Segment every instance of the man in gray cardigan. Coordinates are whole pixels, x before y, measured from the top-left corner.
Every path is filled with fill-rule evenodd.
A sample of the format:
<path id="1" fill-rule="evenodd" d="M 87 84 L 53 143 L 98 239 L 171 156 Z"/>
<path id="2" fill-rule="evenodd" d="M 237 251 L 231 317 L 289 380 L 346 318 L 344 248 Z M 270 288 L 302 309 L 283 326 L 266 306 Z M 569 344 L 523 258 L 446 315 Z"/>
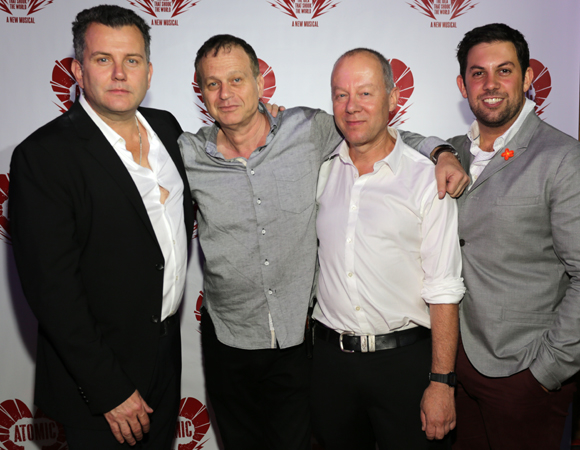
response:
<path id="1" fill-rule="evenodd" d="M 460 308 L 461 341 L 457 361 L 457 449 L 558 449 L 567 412 L 575 387 L 569 380 L 580 368 L 580 143 L 540 120 L 534 111 L 535 104 L 524 96 L 533 79 L 527 43 L 521 33 L 503 24 L 491 24 L 469 31 L 457 48 L 460 72 L 456 82 L 476 118 L 468 133 L 449 140 L 459 153 L 463 166 L 471 174 L 471 184 L 459 200 L 459 231 L 463 260 L 463 271 L 467 292 Z M 440 160 L 445 163 L 453 157 L 444 153 Z"/>

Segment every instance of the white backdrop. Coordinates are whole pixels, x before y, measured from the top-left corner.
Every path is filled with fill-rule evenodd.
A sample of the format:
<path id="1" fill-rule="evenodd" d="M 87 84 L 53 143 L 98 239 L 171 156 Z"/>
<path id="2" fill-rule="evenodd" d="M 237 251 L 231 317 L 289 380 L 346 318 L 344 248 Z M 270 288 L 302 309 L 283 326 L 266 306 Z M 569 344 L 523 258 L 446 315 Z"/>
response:
<path id="1" fill-rule="evenodd" d="M 504 22 L 521 31 L 527 37 L 536 74 L 533 92 L 542 119 L 577 138 L 579 134 L 580 4 L 577 0 L 249 0 L 108 0 L 112 3 L 135 10 L 152 25 L 152 59 L 154 70 L 152 85 L 143 105 L 172 111 L 186 130 L 196 131 L 206 119 L 192 87 L 195 52 L 208 37 L 220 33 L 234 34 L 247 40 L 255 49 L 267 72 L 266 83 L 272 101 L 287 106 L 306 105 L 331 111 L 329 82 L 332 65 L 342 52 L 360 46 L 374 48 L 392 60 L 398 84 L 404 94 L 394 124 L 410 130 L 447 137 L 465 133 L 473 118 L 454 81 L 459 70 L 454 51 L 463 34 L 474 27 L 492 22 Z M 72 56 L 71 22 L 80 10 L 101 3 L 97 0 L 0 0 L 0 374 L 0 449 L 67 449 L 58 426 L 35 409 L 32 398 L 36 329 L 36 323 L 22 295 L 12 256 L 8 217 L 9 160 L 14 147 L 31 132 L 63 112 L 78 93 L 67 67 Z M 183 402 L 175 450 L 218 449 L 218 442 L 208 422 L 199 344 L 198 312 L 202 288 L 199 251 L 194 243 L 182 313 L 184 364 L 182 391 Z"/>

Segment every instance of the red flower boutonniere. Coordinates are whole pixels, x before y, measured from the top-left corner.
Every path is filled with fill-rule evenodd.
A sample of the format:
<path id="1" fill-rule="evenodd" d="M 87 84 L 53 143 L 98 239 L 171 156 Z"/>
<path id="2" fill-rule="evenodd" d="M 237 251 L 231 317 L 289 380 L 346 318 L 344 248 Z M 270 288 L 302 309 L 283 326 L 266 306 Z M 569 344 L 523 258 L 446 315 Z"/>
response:
<path id="1" fill-rule="evenodd" d="M 514 151 L 510 150 L 507 147 L 504 152 L 500 155 L 507 161 L 510 158 L 514 156 Z"/>

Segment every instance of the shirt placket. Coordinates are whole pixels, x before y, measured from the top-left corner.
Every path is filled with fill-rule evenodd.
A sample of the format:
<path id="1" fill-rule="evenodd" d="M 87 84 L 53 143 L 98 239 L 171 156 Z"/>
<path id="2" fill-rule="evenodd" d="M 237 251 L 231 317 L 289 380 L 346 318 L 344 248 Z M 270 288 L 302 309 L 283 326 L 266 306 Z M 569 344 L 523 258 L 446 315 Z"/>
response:
<path id="1" fill-rule="evenodd" d="M 363 333 L 367 333 L 370 328 L 369 323 L 366 317 L 358 288 L 358 276 L 356 264 L 356 238 L 355 238 L 360 216 L 360 202 L 362 191 L 370 176 L 369 174 L 358 176 L 357 170 L 354 166 L 348 168 L 355 172 L 353 173 L 354 181 L 351 190 L 347 223 L 345 237 L 345 251 L 346 283 L 354 318 L 360 329 Z"/>

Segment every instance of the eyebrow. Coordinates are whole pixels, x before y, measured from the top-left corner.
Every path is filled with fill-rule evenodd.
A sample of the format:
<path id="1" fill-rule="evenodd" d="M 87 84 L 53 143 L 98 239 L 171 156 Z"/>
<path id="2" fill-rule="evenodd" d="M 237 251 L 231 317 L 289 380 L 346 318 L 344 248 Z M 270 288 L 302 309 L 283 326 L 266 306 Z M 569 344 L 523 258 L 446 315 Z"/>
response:
<path id="1" fill-rule="evenodd" d="M 511 66 L 515 67 L 515 64 L 509 60 L 498 65 L 497 67 Z M 475 65 L 471 65 L 473 66 L 470 66 L 469 70 L 485 70 L 485 68 L 481 66 Z"/>
<path id="2" fill-rule="evenodd" d="M 94 51 L 90 56 L 90 57 L 101 56 L 112 56 L 112 54 L 108 52 L 102 51 Z M 143 55 L 139 53 L 132 53 L 124 55 L 126 57 L 137 57 L 144 58 L 144 55 Z"/>

